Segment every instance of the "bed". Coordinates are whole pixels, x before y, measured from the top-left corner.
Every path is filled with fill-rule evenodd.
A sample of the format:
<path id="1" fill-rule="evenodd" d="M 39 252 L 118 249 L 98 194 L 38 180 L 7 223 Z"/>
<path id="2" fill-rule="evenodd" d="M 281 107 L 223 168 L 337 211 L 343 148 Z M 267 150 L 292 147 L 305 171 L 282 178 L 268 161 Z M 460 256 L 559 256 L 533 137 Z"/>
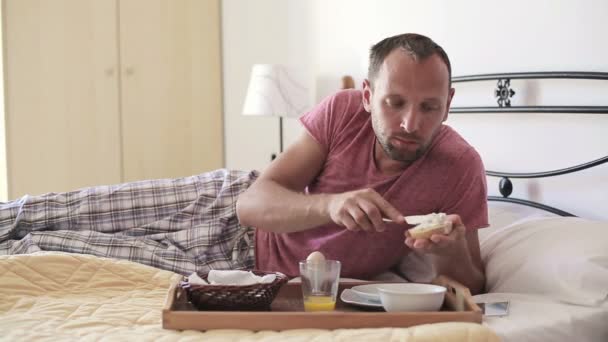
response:
<path id="1" fill-rule="evenodd" d="M 499 196 L 490 196 L 490 227 L 480 231 L 481 250 L 487 273 L 487 293 L 473 297 L 477 302 L 510 301 L 510 313 L 502 317 L 484 317 L 483 324 L 461 323 L 441 323 L 405 328 L 324 330 L 312 329 L 276 331 L 217 330 L 204 332 L 167 330 L 161 328 L 161 311 L 165 303 L 170 284 L 181 278 L 180 274 L 129 261 L 76 253 L 48 252 L 0 256 L 0 329 L 4 340 L 128 340 L 188 340 L 307 341 L 340 340 L 359 341 L 382 340 L 419 341 L 547 341 L 608 341 L 608 231 L 608 220 L 579 218 L 566 208 L 557 208 L 534 201 L 511 196 L 514 187 L 511 178 L 550 177 L 596 168 L 606 170 L 608 156 L 598 159 L 554 171 L 527 173 L 488 171 L 489 177 L 499 178 Z M 605 107 L 558 107 L 519 108 L 510 106 L 509 79 L 520 77 L 598 77 L 608 80 L 608 74 L 560 73 L 525 73 L 455 78 L 455 83 L 498 78 L 498 109 L 486 107 L 453 107 L 452 112 L 466 114 L 482 111 L 525 112 L 544 111 L 584 111 L 594 113 L 608 113 Z M 434 275 L 424 258 L 410 254 L 395 272 L 384 274 L 378 279 L 410 281 L 429 281 Z"/>
<path id="2" fill-rule="evenodd" d="M 429 340 L 472 341 L 510 341 L 605 341 L 608 337 L 608 303 L 605 299 L 608 281 L 608 252 L 606 234 L 608 223 L 577 218 L 566 218 L 535 211 L 525 212 L 501 205 L 491 207 L 492 227 L 483 231 L 481 242 L 482 254 L 487 266 L 489 293 L 473 297 L 478 302 L 509 300 L 510 314 L 504 317 L 485 317 L 482 325 L 467 323 L 444 323 L 407 328 L 318 330 L 312 329 L 255 332 L 246 330 L 176 331 L 161 329 L 161 314 L 170 284 L 181 278 L 179 274 L 124 260 L 110 259 L 91 255 L 56 252 L 41 252 L 0 257 L 0 328 L 6 340 L 59 340 L 90 339 L 185 340 L 197 338 L 214 341 L 243 339 L 260 341 L 357 340 L 381 339 L 410 341 Z M 554 258 L 556 251 L 571 243 L 567 237 L 574 226 L 588 233 L 579 243 L 548 269 L 547 257 Z M 529 255 L 530 245 L 546 240 L 547 232 L 559 238 L 537 250 L 536 262 L 526 264 L 521 256 Z M 409 275 L 414 279 L 425 273 L 413 274 L 415 270 L 409 269 Z M 527 243 L 514 249 L 512 245 L 523 240 Z M 394 281 L 400 274 L 384 275 Z"/>
<path id="3" fill-rule="evenodd" d="M 404 328 L 322 330 L 318 329 L 303 329 L 280 331 L 250 331 L 241 329 L 200 331 L 179 331 L 162 329 L 161 315 L 170 285 L 182 276 L 175 273 L 128 261 L 104 258 L 90 255 L 55 252 L 37 252 L 32 254 L 0 256 L 0 328 L 3 340 L 16 341 L 49 340 L 132 340 L 177 341 L 199 340 L 212 341 L 317 341 L 334 340 L 367 341 L 376 339 L 406 341 L 432 341 L 446 339 L 453 341 L 498 341 L 496 335 L 489 329 L 478 324 L 453 322 Z"/>
<path id="4" fill-rule="evenodd" d="M 604 221 L 560 216 L 550 212 L 517 204 L 498 202 L 489 202 L 490 227 L 480 231 L 480 246 L 487 278 L 486 293 L 474 296 L 474 301 L 478 303 L 509 301 L 509 312 L 507 316 L 483 318 L 483 325 L 489 327 L 504 341 L 608 341 L 608 230 L 608 222 Z M 425 282 L 434 277 L 429 262 L 422 257 L 405 259 L 398 274 L 411 280 Z M 395 279 L 395 275 L 385 275 L 386 279 Z"/>
<path id="5" fill-rule="evenodd" d="M 608 223 L 572 217 L 553 216 L 537 212 L 516 220 L 511 210 L 500 206 L 493 206 L 491 216 L 497 224 L 502 216 L 512 216 L 507 225 L 496 224 L 482 233 L 481 240 L 482 257 L 486 265 L 488 293 L 473 297 L 478 302 L 510 301 L 510 314 L 505 317 L 484 317 L 484 324 L 490 327 L 505 341 L 605 341 L 608 337 L 608 299 Z"/>
<path id="6" fill-rule="evenodd" d="M 597 72 L 524 72 L 505 74 L 491 74 L 455 77 L 455 85 L 481 85 L 495 81 L 494 106 L 452 106 L 452 117 L 462 114 L 470 120 L 475 119 L 490 122 L 492 116 L 503 116 L 502 123 L 485 142 L 493 145 L 493 152 L 483 153 L 489 179 L 490 228 L 480 230 L 480 245 L 487 276 L 486 294 L 475 296 L 477 302 L 510 301 L 510 314 L 504 317 L 485 317 L 483 321 L 505 341 L 608 341 L 608 249 L 608 218 L 605 214 L 608 158 L 605 140 L 600 140 L 601 130 L 585 122 L 604 123 L 607 106 L 589 104 L 595 90 L 601 103 L 605 103 L 605 86 L 608 74 Z M 579 140 L 580 147 L 559 154 L 560 136 L 570 140 Z M 541 141 L 532 127 L 535 122 L 542 131 L 555 130 L 554 134 L 544 134 Z M 556 102 L 575 104 L 554 106 L 539 105 L 551 98 Z M 561 207 L 549 206 L 546 202 L 556 203 Z M 531 134 L 526 137 L 525 130 L 531 130 Z"/>

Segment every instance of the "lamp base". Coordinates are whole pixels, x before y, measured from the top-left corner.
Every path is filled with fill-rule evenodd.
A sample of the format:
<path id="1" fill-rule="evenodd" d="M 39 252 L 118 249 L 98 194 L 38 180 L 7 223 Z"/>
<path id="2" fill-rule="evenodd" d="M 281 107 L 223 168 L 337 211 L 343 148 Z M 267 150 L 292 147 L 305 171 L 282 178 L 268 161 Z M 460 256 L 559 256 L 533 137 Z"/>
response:
<path id="1" fill-rule="evenodd" d="M 281 116 L 279 116 L 279 135 L 280 139 L 279 144 L 279 153 L 282 153 L 283 151 L 283 117 Z M 274 153 L 272 154 L 271 155 L 271 161 L 275 160 L 278 154 Z"/>

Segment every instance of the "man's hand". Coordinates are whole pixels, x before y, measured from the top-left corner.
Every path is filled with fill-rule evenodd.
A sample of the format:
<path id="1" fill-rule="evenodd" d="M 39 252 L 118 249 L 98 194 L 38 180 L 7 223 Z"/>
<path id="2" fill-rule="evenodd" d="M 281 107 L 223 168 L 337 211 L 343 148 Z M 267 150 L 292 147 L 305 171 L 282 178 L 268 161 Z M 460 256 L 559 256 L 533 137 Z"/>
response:
<path id="1" fill-rule="evenodd" d="M 369 232 L 374 231 L 385 231 L 385 224 L 382 219 L 386 217 L 399 224 L 405 224 L 404 216 L 373 189 L 363 189 L 339 194 L 330 195 L 328 203 L 328 210 L 331 220 L 337 224 L 343 226 L 352 231 L 364 230 Z"/>
<path id="2" fill-rule="evenodd" d="M 450 234 L 434 234 L 428 239 L 415 239 L 410 236 L 407 230 L 405 234 L 405 244 L 412 250 L 419 253 L 431 253 L 434 266 L 438 274 L 446 275 L 468 287 L 472 294 L 477 294 L 483 291 L 485 283 L 484 269 L 480 254 L 478 235 L 476 230 L 467 230 L 461 219 L 458 215 L 448 215 L 447 219 L 451 221 L 453 228 Z"/>
<path id="3" fill-rule="evenodd" d="M 454 255 L 467 248 L 467 243 L 465 238 L 466 228 L 458 215 L 447 215 L 446 219 L 451 221 L 453 229 L 449 234 L 434 234 L 428 239 L 416 239 L 411 236 L 407 230 L 405 234 L 405 244 L 414 251 L 439 255 Z"/>

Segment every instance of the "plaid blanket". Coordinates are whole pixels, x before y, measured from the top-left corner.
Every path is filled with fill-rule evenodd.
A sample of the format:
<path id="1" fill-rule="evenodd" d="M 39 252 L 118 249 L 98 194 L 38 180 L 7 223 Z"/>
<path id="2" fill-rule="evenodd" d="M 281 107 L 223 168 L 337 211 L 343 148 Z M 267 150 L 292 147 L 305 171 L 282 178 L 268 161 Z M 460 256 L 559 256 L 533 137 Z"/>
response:
<path id="1" fill-rule="evenodd" d="M 195 271 L 205 272 L 211 269 L 250 269 L 254 267 L 254 228 L 240 226 L 236 216 L 236 199 L 258 176 L 257 172 L 233 171 L 222 169 L 185 178 L 140 181 L 116 185 L 91 187 L 64 193 L 51 193 L 39 196 L 25 196 L 18 200 L 0 204 L 0 254 L 22 254 L 40 251 L 60 251 L 124 259 L 183 274 L 189 274 Z"/>

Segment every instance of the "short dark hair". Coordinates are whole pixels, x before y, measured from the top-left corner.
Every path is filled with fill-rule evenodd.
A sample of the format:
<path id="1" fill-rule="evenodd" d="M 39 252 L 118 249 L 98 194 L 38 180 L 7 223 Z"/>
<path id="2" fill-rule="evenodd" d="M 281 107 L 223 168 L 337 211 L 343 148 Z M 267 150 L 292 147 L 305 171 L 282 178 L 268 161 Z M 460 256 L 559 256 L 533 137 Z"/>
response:
<path id="1" fill-rule="evenodd" d="M 375 78 L 376 78 L 382 64 L 388 55 L 394 50 L 398 48 L 402 49 L 409 54 L 416 60 L 423 60 L 435 54 L 436 54 L 443 60 L 447 67 L 449 76 L 449 86 L 451 89 L 451 64 L 447 55 L 443 48 L 426 36 L 414 33 L 407 33 L 385 38 L 371 47 L 370 52 L 368 74 L 368 79 L 372 85 Z"/>

